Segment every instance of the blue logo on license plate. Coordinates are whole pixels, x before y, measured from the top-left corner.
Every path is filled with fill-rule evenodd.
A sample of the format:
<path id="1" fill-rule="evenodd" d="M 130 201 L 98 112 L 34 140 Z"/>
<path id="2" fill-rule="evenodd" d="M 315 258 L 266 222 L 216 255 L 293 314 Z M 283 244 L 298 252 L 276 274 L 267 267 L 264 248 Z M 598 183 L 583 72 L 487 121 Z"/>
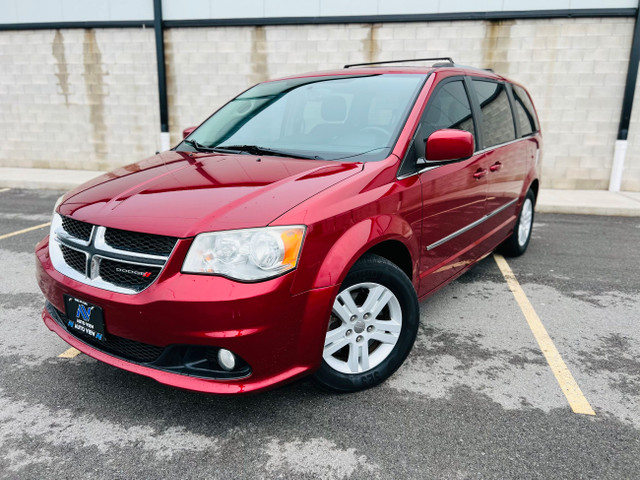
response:
<path id="1" fill-rule="evenodd" d="M 89 321 L 91 316 L 91 313 L 94 307 L 87 307 L 84 305 L 80 304 L 77 309 L 76 318 L 80 318 L 81 316 L 84 321 Z"/>

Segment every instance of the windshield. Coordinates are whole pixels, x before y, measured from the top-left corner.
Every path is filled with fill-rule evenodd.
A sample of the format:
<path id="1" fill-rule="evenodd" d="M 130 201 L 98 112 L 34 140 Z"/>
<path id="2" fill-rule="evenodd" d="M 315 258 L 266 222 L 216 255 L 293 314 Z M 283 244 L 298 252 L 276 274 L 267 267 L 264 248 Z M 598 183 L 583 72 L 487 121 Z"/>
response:
<path id="1" fill-rule="evenodd" d="M 332 160 L 353 157 L 358 161 L 380 160 L 388 156 L 395 143 L 426 76 L 414 74 L 384 74 L 375 75 L 311 77 L 262 83 L 248 90 L 228 103 L 209 118 L 182 143 L 177 147 L 178 151 L 214 151 L 286 156 Z"/>

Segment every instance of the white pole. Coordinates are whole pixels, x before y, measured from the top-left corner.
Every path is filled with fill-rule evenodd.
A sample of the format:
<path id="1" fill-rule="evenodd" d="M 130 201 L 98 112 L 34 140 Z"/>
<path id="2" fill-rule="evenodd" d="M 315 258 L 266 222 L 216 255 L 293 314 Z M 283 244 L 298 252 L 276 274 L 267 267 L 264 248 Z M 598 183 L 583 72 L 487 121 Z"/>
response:
<path id="1" fill-rule="evenodd" d="M 611 171 L 609 187 L 609 191 L 615 192 L 619 192 L 621 187 L 623 171 L 627 148 L 628 140 L 616 140 L 615 144 L 614 157 Z"/>
<path id="2" fill-rule="evenodd" d="M 166 151 L 170 149 L 170 134 L 167 132 L 161 132 L 160 135 L 160 152 L 162 152 Z"/>

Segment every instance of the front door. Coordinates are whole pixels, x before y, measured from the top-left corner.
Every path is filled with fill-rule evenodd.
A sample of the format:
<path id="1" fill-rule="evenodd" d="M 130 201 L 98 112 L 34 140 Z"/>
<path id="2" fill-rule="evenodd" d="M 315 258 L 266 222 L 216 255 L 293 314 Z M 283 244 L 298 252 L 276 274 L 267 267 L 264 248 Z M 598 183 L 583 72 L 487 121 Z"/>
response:
<path id="1" fill-rule="evenodd" d="M 433 290 L 471 262 L 470 246 L 480 234 L 475 226 L 484 217 L 487 188 L 487 169 L 485 156 L 481 154 L 462 161 L 425 169 L 418 174 L 422 187 L 423 206 L 422 211 L 422 231 L 419 294 L 423 295 Z M 462 77 L 451 77 L 443 80 L 436 86 L 423 115 L 415 137 L 413 147 L 416 158 L 425 158 L 425 141 L 432 132 L 442 129 L 459 129 L 469 131 L 476 137 L 476 129 L 466 85 Z"/>

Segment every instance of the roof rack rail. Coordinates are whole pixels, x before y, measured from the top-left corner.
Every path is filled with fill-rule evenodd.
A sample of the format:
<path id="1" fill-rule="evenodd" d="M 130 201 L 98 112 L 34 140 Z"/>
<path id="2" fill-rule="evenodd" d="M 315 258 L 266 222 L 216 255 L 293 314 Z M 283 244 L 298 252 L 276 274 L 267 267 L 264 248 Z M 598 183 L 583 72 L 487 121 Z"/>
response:
<path id="1" fill-rule="evenodd" d="M 344 65 L 345 70 L 347 68 L 362 66 L 375 65 L 383 64 L 398 63 L 416 62 L 423 61 L 430 61 L 445 60 L 454 66 L 454 60 L 450 57 L 434 57 L 430 58 L 411 59 L 399 60 L 383 61 L 363 63 L 351 64 Z M 441 63 L 439 66 L 443 66 Z"/>

